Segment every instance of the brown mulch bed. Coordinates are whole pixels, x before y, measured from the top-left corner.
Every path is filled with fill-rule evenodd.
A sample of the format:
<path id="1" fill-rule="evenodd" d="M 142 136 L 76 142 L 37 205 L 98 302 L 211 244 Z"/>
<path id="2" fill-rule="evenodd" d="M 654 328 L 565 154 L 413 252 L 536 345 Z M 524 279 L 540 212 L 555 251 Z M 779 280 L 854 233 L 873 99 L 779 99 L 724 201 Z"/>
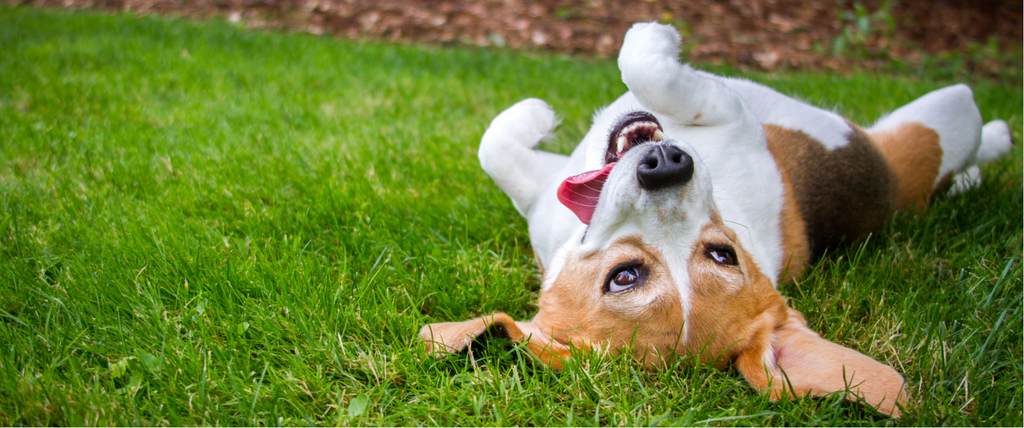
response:
<path id="1" fill-rule="evenodd" d="M 743 68 L 770 70 L 789 69 L 838 70 L 883 68 L 893 60 L 915 66 L 925 57 L 959 53 L 973 73 L 998 74 L 1006 62 L 971 53 L 990 42 L 1002 50 L 1015 50 L 1019 56 L 1022 37 L 1022 5 L 1021 1 L 981 0 L 914 0 L 853 2 L 842 0 L 636 0 L 556 0 L 550 1 L 508 0 L 443 0 L 433 1 L 395 0 L 5 0 L 9 2 L 71 8 L 90 8 L 203 18 L 220 17 L 252 27 L 279 28 L 345 37 L 434 43 L 496 46 L 608 57 L 616 54 L 626 30 L 633 22 L 655 20 L 675 24 L 686 38 L 687 58 L 695 62 L 730 63 Z M 836 40 L 841 39 L 842 55 L 836 55 Z"/>

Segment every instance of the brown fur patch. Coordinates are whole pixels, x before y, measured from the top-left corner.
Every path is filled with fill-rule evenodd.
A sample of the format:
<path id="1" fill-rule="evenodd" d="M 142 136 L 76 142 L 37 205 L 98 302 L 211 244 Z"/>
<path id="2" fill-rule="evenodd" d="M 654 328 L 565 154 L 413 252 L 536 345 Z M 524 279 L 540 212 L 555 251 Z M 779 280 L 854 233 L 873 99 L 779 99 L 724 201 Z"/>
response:
<path id="1" fill-rule="evenodd" d="M 908 398 L 903 377 L 892 368 L 861 353 L 824 339 L 808 328 L 801 314 L 789 308 L 788 320 L 775 330 L 772 344 L 775 364 L 770 366 L 770 396 L 774 399 L 795 396 L 822 396 L 836 392 L 850 391 L 846 398 L 855 401 L 860 397 L 883 413 L 898 417 L 901 412 L 899 407 L 908 405 Z"/>
<path id="2" fill-rule="evenodd" d="M 739 246 L 734 232 L 715 214 L 694 243 L 689 243 L 691 254 L 687 266 L 667 266 L 661 252 L 636 236 L 619 239 L 606 250 L 570 256 L 554 284 L 542 292 L 539 314 L 530 322 L 517 322 L 501 313 L 462 322 L 430 324 L 419 331 L 429 350 L 437 356 L 461 350 L 486 331 L 499 329 L 516 342 L 526 341 L 527 348 L 540 361 L 558 370 L 574 350 L 598 348 L 620 353 L 624 346 L 631 345 L 636 359 L 650 369 L 662 366 L 678 355 L 693 355 L 720 368 L 733 364 L 753 386 L 773 399 L 851 391 L 849 398 L 861 397 L 884 413 L 899 415 L 897 404 L 907 404 L 902 377 L 894 369 L 855 351 L 827 341 L 808 329 L 802 315 L 786 306 L 786 301 L 757 267 L 749 253 Z M 606 294 L 603 283 L 618 266 L 628 266 L 640 262 L 647 273 L 643 282 L 626 291 Z M 686 284 L 675 284 L 670 269 L 685 269 L 689 277 Z M 708 251 L 734 251 L 735 263 L 721 262 L 721 254 L 712 256 Z M 685 315 L 679 286 L 685 286 L 688 310 Z M 681 342 L 684 324 L 686 329 L 685 341 Z"/>
<path id="3" fill-rule="evenodd" d="M 936 186 L 935 185 L 943 157 L 943 151 L 939 143 L 939 136 L 934 130 L 916 122 L 908 122 L 892 130 L 872 134 L 871 137 L 888 162 L 895 176 L 897 189 L 894 205 L 895 210 L 909 209 L 922 213 L 928 206 Z"/>
<path id="4" fill-rule="evenodd" d="M 626 237 L 615 242 L 607 250 L 587 255 L 570 257 L 553 285 L 541 295 L 540 310 L 532 323 L 543 331 L 550 331 L 555 341 L 579 347 L 590 347 L 595 343 L 610 346 L 613 350 L 625 345 L 632 345 L 638 360 L 649 366 L 659 365 L 674 358 L 682 334 L 683 318 L 681 298 L 660 253 L 655 249 L 646 245 L 639 237 Z M 614 294 L 602 292 L 605 278 L 616 265 L 633 261 L 640 262 L 648 270 L 643 284 L 634 289 Z"/>
<path id="5" fill-rule="evenodd" d="M 783 268 L 777 280 L 781 282 L 786 279 L 797 279 L 808 266 L 811 256 L 811 252 L 807 234 L 806 224 L 803 219 L 791 180 L 788 175 L 788 170 L 782 168 L 781 173 L 783 180 L 785 192 L 782 211 L 780 217 L 780 228 L 783 240 L 783 246 L 781 260 Z"/>
<path id="6" fill-rule="evenodd" d="M 474 339 L 489 331 L 498 330 L 504 335 L 516 342 L 521 342 L 528 339 L 527 348 L 540 362 L 556 369 L 562 369 L 562 361 L 570 357 L 571 348 L 550 339 L 550 337 L 530 323 L 516 322 L 506 314 L 498 312 L 491 315 L 459 322 L 436 323 L 427 325 L 420 329 L 419 335 L 425 342 L 428 352 L 438 357 L 467 348 Z"/>
<path id="7" fill-rule="evenodd" d="M 770 335 L 773 328 L 785 318 L 785 301 L 753 261 L 752 256 L 739 246 L 734 232 L 719 221 L 708 224 L 702 231 L 700 240 L 693 250 L 688 268 L 690 280 L 690 307 L 687 319 L 687 333 L 686 354 L 700 355 L 702 361 L 709 362 L 717 358 L 716 366 L 721 367 L 728 365 L 740 354 L 753 348 L 765 350 L 771 343 Z M 706 255 L 708 245 L 728 245 L 736 252 L 737 266 L 726 266 L 718 264 Z"/>
<path id="8" fill-rule="evenodd" d="M 853 241 L 864 238 L 870 233 L 881 228 L 889 213 L 896 193 L 895 179 L 886 160 L 869 138 L 861 129 L 854 126 L 847 145 L 830 151 L 806 133 L 773 125 L 764 125 L 769 148 L 784 176 L 788 178 L 805 227 L 810 255 L 808 262 L 813 262 L 829 248 L 837 247 L 844 239 Z"/>

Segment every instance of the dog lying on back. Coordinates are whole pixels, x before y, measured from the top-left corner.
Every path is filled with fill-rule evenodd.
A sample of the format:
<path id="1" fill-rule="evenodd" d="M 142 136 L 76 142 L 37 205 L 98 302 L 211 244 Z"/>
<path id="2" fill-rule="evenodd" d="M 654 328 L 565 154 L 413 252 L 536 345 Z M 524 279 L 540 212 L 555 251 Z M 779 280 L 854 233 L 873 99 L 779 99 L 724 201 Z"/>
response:
<path id="1" fill-rule="evenodd" d="M 831 112 L 815 108 L 749 81 L 719 77 L 691 69 L 678 61 L 680 38 L 671 26 L 638 23 L 627 33 L 617 62 L 629 92 L 596 114 L 593 126 L 570 157 L 533 149 L 558 123 L 550 106 L 537 99 L 523 100 L 497 116 L 484 134 L 479 151 L 481 165 L 528 220 L 532 244 L 544 275 L 538 313 L 531 321 L 516 321 L 501 312 L 472 320 L 426 325 L 419 335 L 437 356 L 465 349 L 478 336 L 495 327 L 526 346 L 538 360 L 557 369 L 574 352 L 593 350 L 615 352 L 630 344 L 638 361 L 652 369 L 677 356 L 697 356 L 703 361 L 736 368 L 752 386 L 774 398 L 826 394 L 847 389 L 884 413 L 898 417 L 907 399 L 902 376 L 892 368 L 858 352 L 819 337 L 774 287 L 781 281 L 796 277 L 828 248 L 878 230 L 893 211 L 926 209 L 933 195 L 952 184 L 962 190 L 978 182 L 978 164 L 999 159 L 1013 144 L 1005 121 L 983 124 L 969 87 L 958 85 L 934 91 L 886 116 L 866 130 Z"/>

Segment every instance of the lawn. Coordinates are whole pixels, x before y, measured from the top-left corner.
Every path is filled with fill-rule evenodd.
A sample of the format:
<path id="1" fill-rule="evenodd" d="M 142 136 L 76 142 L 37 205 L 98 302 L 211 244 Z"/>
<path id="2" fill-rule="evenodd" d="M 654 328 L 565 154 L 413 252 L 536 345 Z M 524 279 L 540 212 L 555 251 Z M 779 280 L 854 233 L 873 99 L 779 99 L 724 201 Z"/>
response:
<path id="1" fill-rule="evenodd" d="M 645 373 L 621 358 L 592 355 L 571 360 L 563 372 L 550 371 L 502 338 L 486 339 L 469 354 L 433 361 L 415 336 L 427 322 L 460 320 L 500 310 L 520 319 L 532 317 L 539 284 L 525 222 L 478 166 L 475 149 L 490 118 L 522 97 L 547 99 L 564 120 L 549 149 L 568 152 L 587 130 L 591 113 L 624 91 L 614 62 L 484 49 L 396 45 L 247 30 L 224 22 L 193 23 L 176 20 L 0 6 L 0 425 L 1021 425 L 1024 408 L 1022 378 L 1022 154 L 1019 144 L 1009 158 L 986 168 L 985 184 L 967 195 L 939 199 L 926 217 L 898 216 L 870 241 L 828 255 L 804 280 L 780 286 L 822 335 L 892 365 L 907 377 L 916 406 L 896 421 L 836 397 L 770 402 L 734 372 L 681 363 L 671 370 Z M 903 75 L 747 74 L 751 78 L 866 123 L 930 90 L 956 82 L 924 72 Z M 985 119 L 1009 120 L 1016 141 L 1022 141 L 1022 82 L 970 81 Z"/>

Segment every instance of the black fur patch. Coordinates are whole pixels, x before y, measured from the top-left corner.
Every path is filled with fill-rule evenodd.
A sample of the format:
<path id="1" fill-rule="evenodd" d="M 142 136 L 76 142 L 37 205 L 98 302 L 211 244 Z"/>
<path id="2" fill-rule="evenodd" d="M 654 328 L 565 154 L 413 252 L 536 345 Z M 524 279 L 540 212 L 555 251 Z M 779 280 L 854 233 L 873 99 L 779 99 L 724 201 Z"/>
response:
<path id="1" fill-rule="evenodd" d="M 805 223 L 812 263 L 828 249 L 865 238 L 882 227 L 891 211 L 896 192 L 896 181 L 885 159 L 866 133 L 854 126 L 847 145 L 830 151 L 819 142 L 803 132 L 765 125 L 769 147 L 779 167 L 787 171 L 801 215 Z"/>

